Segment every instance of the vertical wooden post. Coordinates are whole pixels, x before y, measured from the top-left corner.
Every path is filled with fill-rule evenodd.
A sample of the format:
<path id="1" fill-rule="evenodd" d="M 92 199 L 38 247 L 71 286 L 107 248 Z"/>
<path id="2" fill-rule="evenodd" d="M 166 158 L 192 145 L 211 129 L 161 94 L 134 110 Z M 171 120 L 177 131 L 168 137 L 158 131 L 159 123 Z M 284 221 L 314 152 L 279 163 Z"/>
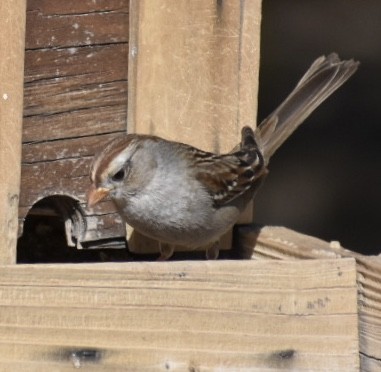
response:
<path id="1" fill-rule="evenodd" d="M 259 57 L 259 47 L 261 8 L 261 0 L 246 1 L 242 0 L 165 0 L 158 3 L 152 0 L 131 0 L 130 5 L 131 26 L 130 37 L 128 132 L 148 133 L 187 143 L 207 151 L 221 153 L 229 151 L 240 142 L 240 130 L 243 125 L 255 126 L 256 121 Z M 252 213 L 245 216 L 244 222 L 252 222 Z"/>
<path id="2" fill-rule="evenodd" d="M 14 264 L 16 260 L 16 243 L 18 223 L 18 206 L 20 182 L 22 114 L 23 108 L 23 84 L 26 6 L 26 0 L 0 0 L 0 7 L 0 85 L 0 205 L 0 264 Z"/>
<path id="3" fill-rule="evenodd" d="M 228 152 L 240 141 L 240 128 L 245 124 L 255 126 L 256 120 L 259 58 L 260 10 L 261 1 L 211 0 L 165 0 L 158 3 L 152 0 L 131 0 L 131 12 L 128 126 L 128 132 L 149 133 L 188 143 L 208 151 Z"/>

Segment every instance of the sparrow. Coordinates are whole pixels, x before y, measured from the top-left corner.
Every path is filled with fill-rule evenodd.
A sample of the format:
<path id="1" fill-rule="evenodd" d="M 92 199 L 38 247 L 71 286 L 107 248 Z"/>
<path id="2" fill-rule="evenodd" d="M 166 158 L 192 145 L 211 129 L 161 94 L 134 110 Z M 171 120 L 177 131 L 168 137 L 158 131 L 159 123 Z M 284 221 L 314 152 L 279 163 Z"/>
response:
<path id="1" fill-rule="evenodd" d="M 192 249 L 207 245 L 206 256 L 210 259 L 218 258 L 219 238 L 233 226 L 266 177 L 270 158 L 281 145 L 302 122 L 329 96 L 345 82 L 357 70 L 359 63 L 353 60 L 341 61 L 336 53 L 316 59 L 290 94 L 276 110 L 272 113 L 254 130 L 248 126 L 242 127 L 241 142 L 228 154 L 219 154 L 203 151 L 187 144 L 167 140 L 153 135 L 131 134 L 123 135 L 113 140 L 94 157 L 90 172 L 91 185 L 87 199 L 88 207 L 93 207 L 108 195 L 113 200 L 119 213 L 126 222 L 140 233 L 158 241 L 160 248 L 160 260 L 166 260 L 172 256 L 176 244 Z"/>

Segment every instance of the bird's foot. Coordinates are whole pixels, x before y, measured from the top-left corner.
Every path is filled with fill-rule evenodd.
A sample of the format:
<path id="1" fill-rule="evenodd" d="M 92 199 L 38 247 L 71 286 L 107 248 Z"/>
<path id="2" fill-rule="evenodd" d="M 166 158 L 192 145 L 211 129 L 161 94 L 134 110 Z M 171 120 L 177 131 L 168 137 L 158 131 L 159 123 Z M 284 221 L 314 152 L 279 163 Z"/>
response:
<path id="1" fill-rule="evenodd" d="M 160 255 L 157 260 L 158 261 L 165 261 L 167 260 L 173 255 L 174 251 L 174 246 L 170 244 L 159 243 L 160 247 Z"/>
<path id="2" fill-rule="evenodd" d="M 206 258 L 209 260 L 213 260 L 217 259 L 219 255 L 219 251 L 220 245 L 219 241 L 217 242 L 215 242 L 211 247 L 207 248 L 206 253 Z"/>

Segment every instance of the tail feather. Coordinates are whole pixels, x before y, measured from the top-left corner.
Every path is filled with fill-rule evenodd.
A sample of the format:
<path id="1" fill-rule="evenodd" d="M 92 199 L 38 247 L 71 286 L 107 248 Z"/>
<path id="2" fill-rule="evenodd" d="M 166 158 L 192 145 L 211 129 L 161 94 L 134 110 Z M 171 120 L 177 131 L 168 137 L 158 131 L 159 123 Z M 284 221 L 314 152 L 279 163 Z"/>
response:
<path id="1" fill-rule="evenodd" d="M 341 61 L 336 53 L 331 53 L 328 57 L 322 56 L 315 61 L 298 83 L 294 89 L 281 105 L 259 125 L 255 132 L 255 139 L 264 157 L 266 166 L 270 158 L 275 152 L 291 134 L 315 109 L 337 89 L 354 74 L 358 67 L 359 62 L 353 60 Z"/>

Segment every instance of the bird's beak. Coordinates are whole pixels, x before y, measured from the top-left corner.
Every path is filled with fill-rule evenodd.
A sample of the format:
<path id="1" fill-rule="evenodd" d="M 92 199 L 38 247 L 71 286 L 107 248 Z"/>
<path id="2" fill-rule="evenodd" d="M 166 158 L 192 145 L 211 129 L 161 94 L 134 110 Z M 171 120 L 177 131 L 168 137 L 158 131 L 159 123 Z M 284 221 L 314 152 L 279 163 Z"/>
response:
<path id="1" fill-rule="evenodd" d="M 93 185 L 92 185 L 87 196 L 87 205 L 88 207 L 92 207 L 98 203 L 108 195 L 110 191 L 109 189 L 101 187 L 97 188 Z"/>

